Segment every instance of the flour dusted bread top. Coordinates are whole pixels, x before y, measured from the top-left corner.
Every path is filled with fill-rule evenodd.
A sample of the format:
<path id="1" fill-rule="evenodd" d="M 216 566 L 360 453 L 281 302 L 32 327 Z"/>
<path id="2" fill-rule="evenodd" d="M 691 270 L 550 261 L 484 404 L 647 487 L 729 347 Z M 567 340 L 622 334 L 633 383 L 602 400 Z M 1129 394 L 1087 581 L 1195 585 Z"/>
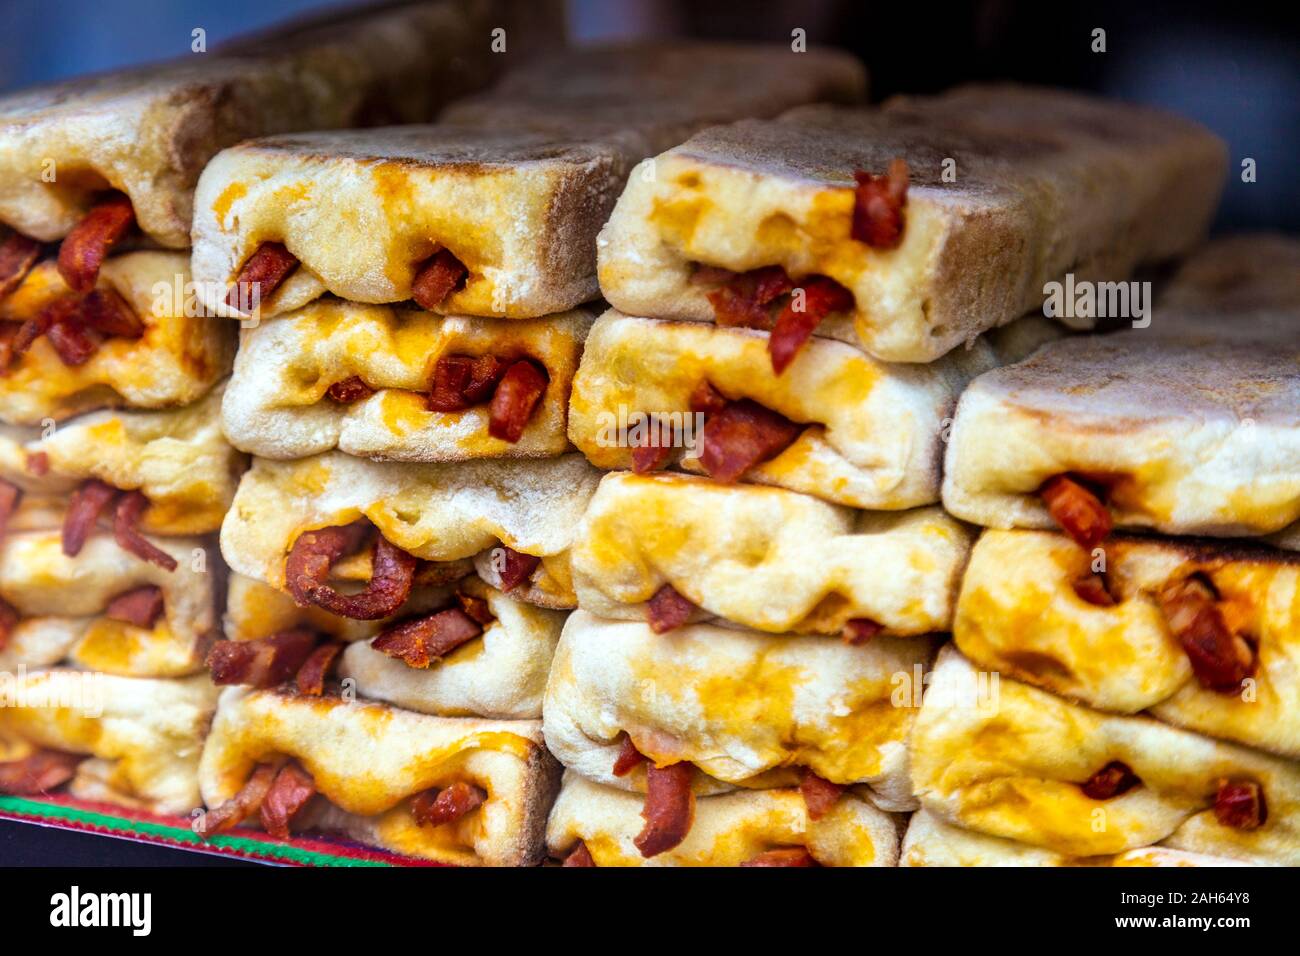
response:
<path id="1" fill-rule="evenodd" d="M 892 101 L 873 111 L 809 106 L 770 122 L 754 120 L 709 129 L 654 159 L 653 174 L 636 170 L 600 238 L 599 277 L 606 299 L 623 312 L 705 320 L 714 318 L 704 287 L 691 280 L 697 264 L 739 272 L 780 265 L 796 280 L 812 274 L 828 276 L 853 293 L 854 308 L 829 316 L 818 330 L 836 337 L 855 335 L 874 356 L 891 361 L 929 362 L 980 332 L 1011 321 L 1041 304 L 1044 284 L 1072 271 L 1079 278 L 1123 279 L 1139 263 L 1164 259 L 1192 247 L 1204 233 L 1219 193 L 1225 165 L 1223 144 L 1195 124 L 1147 110 L 1046 90 L 975 87 L 937 97 Z M 893 248 L 872 246 L 851 237 L 855 170 L 882 175 L 895 157 L 907 161 L 910 179 L 900 244 Z"/>
<path id="2" fill-rule="evenodd" d="M 1188 321 L 1180 327 L 1175 316 L 1163 327 L 1158 313 L 1151 329 L 1132 329 L 1110 335 L 1063 340 L 1043 346 L 1025 361 L 983 374 L 970 384 L 959 402 L 946 455 L 943 501 L 953 515 L 991 527 L 1054 527 L 1036 492 L 1049 477 L 1068 472 L 1108 476 L 1108 504 L 1117 526 L 1153 528 L 1170 534 L 1259 535 L 1279 531 L 1300 516 L 1300 327 L 1285 317 L 1260 327 L 1230 325 L 1251 318 L 1221 314 L 1215 323 Z"/>
<path id="3" fill-rule="evenodd" d="M 850 57 L 831 53 L 781 54 L 780 48 L 677 44 L 567 52 L 520 68 L 498 88 L 449 111 L 438 125 L 282 136 L 245 143 L 222 152 L 204 172 L 195 200 L 195 275 L 219 288 L 231 283 L 262 242 L 281 242 L 301 264 L 294 277 L 262 304 L 266 314 L 288 311 L 327 291 L 356 302 L 389 303 L 410 299 L 421 265 L 440 249 L 449 251 L 468 271 L 465 281 L 433 307 L 442 312 L 515 318 L 537 317 L 572 308 L 596 296 L 594 241 L 635 163 L 713 122 L 776 113 L 786 107 L 825 98 L 853 99 L 861 86 L 860 68 Z M 709 76 L 698 76 L 695 56 L 703 56 Z"/>
<path id="4" fill-rule="evenodd" d="M 478 0 L 430 0 L 352 11 L 327 23 L 309 22 L 218 51 L 154 65 L 66 81 L 0 97 L 0 222 L 41 241 L 59 240 L 76 224 L 98 193 L 112 188 L 129 196 L 140 227 L 155 243 L 172 248 L 188 247 L 193 187 L 203 166 L 220 149 L 246 138 L 297 129 L 324 129 L 372 123 L 378 114 L 399 122 L 427 120 L 447 96 L 470 91 L 486 82 L 495 64 L 489 53 L 489 31 L 499 18 L 502 5 Z M 46 159 L 56 161 L 56 183 L 41 179 Z"/>

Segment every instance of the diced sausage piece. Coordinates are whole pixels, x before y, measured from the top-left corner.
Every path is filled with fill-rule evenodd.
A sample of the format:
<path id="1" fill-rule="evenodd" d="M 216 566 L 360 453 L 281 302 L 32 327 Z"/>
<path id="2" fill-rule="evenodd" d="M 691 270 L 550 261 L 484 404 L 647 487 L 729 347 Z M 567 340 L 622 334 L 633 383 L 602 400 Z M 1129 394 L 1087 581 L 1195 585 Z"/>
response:
<path id="1" fill-rule="evenodd" d="M 768 345 L 773 371 L 778 375 L 783 373 L 822 321 L 832 313 L 852 310 L 855 299 L 850 291 L 833 280 L 823 276 L 813 276 L 803 280 L 803 296 L 796 290 L 780 314 L 769 338 Z"/>
<path id="2" fill-rule="evenodd" d="M 291 760 L 280 769 L 261 803 L 260 816 L 263 826 L 270 835 L 278 839 L 287 839 L 290 835 L 290 825 L 295 817 L 316 793 L 314 781 L 310 774 Z"/>
<path id="3" fill-rule="evenodd" d="M 905 205 L 909 180 L 909 172 L 906 162 L 900 158 L 892 160 L 885 174 L 878 176 L 859 170 L 854 173 L 856 187 L 850 237 L 876 248 L 887 249 L 896 247 L 900 243 L 904 225 L 903 209 Z"/>
<path id="4" fill-rule="evenodd" d="M 79 313 L 82 323 L 89 328 L 108 336 L 132 339 L 138 338 L 144 334 L 144 324 L 122 297 L 112 289 L 106 287 L 92 290 L 79 301 Z"/>
<path id="5" fill-rule="evenodd" d="M 746 399 L 728 403 L 724 408 L 709 415 L 705 423 L 700 461 L 705 472 L 717 481 L 728 483 L 739 480 L 750 467 L 776 457 L 797 439 L 804 427 L 751 400 Z"/>
<path id="6" fill-rule="evenodd" d="M 706 295 L 714 311 L 715 322 L 721 326 L 744 327 L 769 330 L 774 326 L 769 307 L 776 299 L 793 289 L 794 284 L 782 266 L 769 266 L 734 275 L 725 285 Z"/>
<path id="7" fill-rule="evenodd" d="M 209 652 L 206 661 L 213 683 L 219 685 L 247 685 L 260 688 L 279 685 L 298 673 L 310 656 L 317 643 L 317 634 L 303 629 L 292 629 L 254 640 L 242 641 L 225 640 L 216 642 Z"/>
<path id="8" fill-rule="evenodd" d="M 0 763 L 0 793 L 23 796 L 41 795 L 53 790 L 72 779 L 83 756 L 50 750 L 37 750 L 24 758 Z"/>
<path id="9" fill-rule="evenodd" d="M 217 807 L 207 810 L 195 820 L 192 827 L 194 832 L 204 838 L 229 830 L 260 809 L 278 773 L 278 767 L 272 764 L 261 764 L 256 767 L 242 788 L 233 796 Z"/>
<path id="10" fill-rule="evenodd" d="M 1257 782 L 1224 780 L 1220 782 L 1214 806 L 1215 817 L 1221 825 L 1243 830 L 1259 829 L 1267 820 L 1268 816 L 1267 805 L 1262 787 Z"/>
<path id="11" fill-rule="evenodd" d="M 3 651 L 9 642 L 20 620 L 20 614 L 6 599 L 0 598 L 0 651 Z"/>
<path id="12" fill-rule="evenodd" d="M 7 480 L 0 479 L 0 540 L 3 539 L 8 522 L 17 509 L 22 493 L 20 488 Z"/>
<path id="13" fill-rule="evenodd" d="M 1079 598 L 1089 604 L 1101 607 L 1112 607 L 1117 603 L 1108 588 L 1106 580 L 1100 573 L 1090 573 L 1086 576 L 1076 579 L 1073 583 L 1073 589 Z"/>
<path id="14" fill-rule="evenodd" d="M 50 465 L 48 453 L 41 451 L 35 452 L 28 452 L 26 456 L 25 465 L 26 470 L 31 474 L 38 477 L 44 477 L 49 473 Z"/>
<path id="15" fill-rule="evenodd" d="M 117 495 L 117 489 L 97 479 L 92 479 L 83 483 L 71 496 L 62 529 L 62 549 L 65 556 L 74 557 L 79 554 L 99 517 Z"/>
<path id="16" fill-rule="evenodd" d="M 429 790 L 419 794 L 412 800 L 411 810 L 417 824 L 423 826 L 439 826 L 456 821 L 481 806 L 487 799 L 487 791 L 467 782 L 459 781 L 439 790 Z"/>
<path id="17" fill-rule="evenodd" d="M 518 442 L 548 384 L 547 375 L 534 361 L 522 359 L 511 364 L 497 385 L 490 404 L 488 432 L 493 437 L 512 443 Z"/>
<path id="18" fill-rule="evenodd" d="M 642 830 L 634 840 L 634 844 L 645 859 L 655 856 L 679 845 L 689 832 L 694 818 L 695 800 L 691 785 L 694 767 L 689 763 L 683 762 L 660 768 L 652 764 L 647 769 L 647 795 L 642 815 L 646 822 Z"/>
<path id="19" fill-rule="evenodd" d="M 1103 541 L 1110 533 L 1113 523 L 1108 510 L 1101 500 L 1084 486 L 1065 475 L 1057 475 L 1045 482 L 1039 490 L 1039 494 L 1053 520 L 1080 546 L 1090 551 Z"/>
<path id="20" fill-rule="evenodd" d="M 728 405 L 728 400 L 706 380 L 702 380 L 694 389 L 690 397 L 690 410 L 695 413 L 707 415 L 724 409 Z"/>
<path id="21" fill-rule="evenodd" d="M 495 561 L 497 554 L 493 555 L 495 568 L 496 563 L 502 564 L 498 569 L 500 590 L 508 593 L 528 579 L 541 563 L 541 557 L 525 554 L 501 544 L 501 562 Z"/>
<path id="22" fill-rule="evenodd" d="M 435 311 L 448 296 L 462 286 L 468 273 L 466 266 L 457 259 L 449 250 L 443 249 L 438 252 L 422 267 L 413 280 L 412 289 L 412 297 L 423 309 Z"/>
<path id="23" fill-rule="evenodd" d="M 45 331 L 46 338 L 64 365 L 70 367 L 78 367 L 85 364 L 95 355 L 103 341 L 103 335 L 85 325 L 80 313 L 79 304 L 74 300 L 61 300 L 61 302 L 71 302 L 71 307 L 60 312 L 59 316 L 49 323 Z"/>
<path id="24" fill-rule="evenodd" d="M 398 610 L 409 596 L 418 559 L 388 542 L 381 534 L 376 538 L 370 579 L 363 590 L 345 596 L 326 583 L 332 564 L 347 552 L 355 549 L 368 528 L 362 521 L 346 526 L 339 526 L 306 532 L 296 540 L 286 561 L 286 584 L 300 606 L 317 605 L 334 614 L 356 620 L 375 620 L 389 616 Z"/>
<path id="25" fill-rule="evenodd" d="M 458 647 L 479 636 L 482 632 L 481 625 L 458 607 L 428 614 L 390 626 L 380 633 L 370 644 L 374 649 L 413 668 L 425 669 Z"/>
<path id="26" fill-rule="evenodd" d="M 429 410 L 448 413 L 458 412 L 478 405 L 490 399 L 508 368 L 507 362 L 492 355 L 474 357 L 463 355 L 447 355 L 439 358 L 435 366 L 432 387 L 426 403 Z"/>
<path id="27" fill-rule="evenodd" d="M 140 628 L 151 629 L 164 611 L 163 591 L 155 585 L 146 585 L 121 594 L 112 600 L 105 611 L 105 616 L 109 619 L 129 624 Z"/>
<path id="28" fill-rule="evenodd" d="M 485 628 L 496 620 L 488 601 L 461 591 L 456 596 L 461 609 L 474 621 Z"/>
<path id="29" fill-rule="evenodd" d="M 836 803 L 847 787 L 833 783 L 821 777 L 809 770 L 805 770 L 800 783 L 800 791 L 807 807 L 809 817 L 813 820 L 820 820 Z"/>
<path id="30" fill-rule="evenodd" d="M 375 394 L 375 390 L 365 383 L 359 375 L 354 375 L 330 385 L 326 392 L 327 397 L 342 404 L 350 404 L 370 397 Z"/>
<path id="31" fill-rule="evenodd" d="M 57 267 L 66 284 L 75 292 L 84 293 L 91 291 L 97 282 L 100 267 L 111 249 L 130 232 L 136 222 L 130 199 L 124 195 L 116 195 L 95 204 L 63 240 L 59 251 Z"/>
<path id="32" fill-rule="evenodd" d="M 842 636 L 845 643 L 854 646 L 864 646 L 885 630 L 883 625 L 869 618 L 854 618 L 847 621 L 844 626 Z"/>
<path id="33" fill-rule="evenodd" d="M 683 625 L 687 622 L 697 607 L 669 584 L 663 584 L 647 602 L 647 619 L 651 630 L 658 634 L 665 633 Z"/>
<path id="34" fill-rule="evenodd" d="M 562 864 L 563 867 L 595 867 L 596 865 L 589 851 L 584 842 L 579 841 L 572 851 L 566 856 Z"/>
<path id="35" fill-rule="evenodd" d="M 808 850 L 803 847 L 790 847 L 766 851 L 740 864 L 743 867 L 818 867 L 819 865 Z"/>
<path id="36" fill-rule="evenodd" d="M 263 301 L 268 300 L 299 264 L 299 260 L 280 242 L 263 242 L 244 264 L 226 298 L 226 305 L 250 313 Z"/>
<path id="37" fill-rule="evenodd" d="M 656 421 L 652 420 L 643 441 L 632 446 L 633 471 L 638 474 L 642 474 L 658 470 L 666 465 L 672 454 L 672 445 L 664 440 L 664 436 Z"/>
<path id="38" fill-rule="evenodd" d="M 148 500 L 140 491 L 132 491 L 124 494 L 117 504 L 114 519 L 114 535 L 119 547 L 141 559 L 154 564 L 170 572 L 174 572 L 177 566 L 176 560 L 143 537 L 136 528 L 136 524 L 141 514 L 148 505 Z"/>
<path id="39" fill-rule="evenodd" d="M 39 242 L 12 230 L 0 244 L 0 299 L 5 298 L 17 289 L 40 256 L 41 246 Z"/>
<path id="40" fill-rule="evenodd" d="M 329 641 L 316 647 L 297 671 L 295 678 L 296 687 L 300 694 L 311 696 L 322 696 L 327 679 L 344 647 L 343 643 L 338 641 Z"/>
<path id="41" fill-rule="evenodd" d="M 620 777 L 627 775 L 637 766 L 645 762 L 647 758 L 639 752 L 629 735 L 624 733 L 621 740 L 620 749 L 615 759 L 612 769 L 614 775 Z"/>
<path id="42" fill-rule="evenodd" d="M 1127 765 L 1119 761 L 1111 761 L 1098 771 L 1082 785 L 1083 793 L 1094 800 L 1107 800 L 1120 795 L 1140 784 L 1140 780 Z"/>
<path id="43" fill-rule="evenodd" d="M 1158 594 L 1159 605 L 1171 631 L 1187 655 L 1194 674 L 1203 687 L 1223 693 L 1238 693 L 1243 681 L 1255 674 L 1258 664 L 1257 648 L 1245 635 L 1235 634 L 1230 630 L 1218 604 L 1218 596 L 1208 582 L 1197 574 L 1166 585 Z"/>

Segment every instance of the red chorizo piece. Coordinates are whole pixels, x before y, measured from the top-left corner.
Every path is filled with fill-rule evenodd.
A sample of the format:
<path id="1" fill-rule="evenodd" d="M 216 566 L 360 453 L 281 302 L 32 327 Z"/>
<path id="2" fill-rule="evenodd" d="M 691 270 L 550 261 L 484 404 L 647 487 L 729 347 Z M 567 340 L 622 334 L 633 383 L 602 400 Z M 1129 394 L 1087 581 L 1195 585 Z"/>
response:
<path id="1" fill-rule="evenodd" d="M 113 247 L 131 231 L 135 223 L 135 216 L 129 199 L 120 193 L 95 204 L 63 240 L 59 251 L 57 267 L 66 284 L 75 292 L 85 293 L 94 289 L 101 265 Z"/>
<path id="2" fill-rule="evenodd" d="M 342 404 L 348 404 L 368 398 L 375 394 L 375 390 L 365 383 L 361 376 L 353 375 L 348 378 L 330 385 L 326 392 L 327 397 Z"/>
<path id="3" fill-rule="evenodd" d="M 1159 593 L 1158 601 L 1169 628 L 1187 655 L 1195 675 L 1203 687 L 1223 693 L 1233 693 L 1240 690 L 1242 682 L 1256 672 L 1258 661 L 1257 649 L 1247 637 L 1231 632 L 1218 605 L 1218 596 L 1208 581 L 1198 575 L 1167 584 Z"/>
<path id="4" fill-rule="evenodd" d="M 363 523 L 355 522 L 351 525 L 321 529 L 305 533 L 296 540 L 286 562 L 286 584 L 300 606 L 317 605 L 337 615 L 358 620 L 376 620 L 393 614 L 408 599 L 418 559 L 388 542 L 381 534 L 376 537 L 372 562 L 372 575 L 365 588 L 357 593 L 344 595 L 325 583 L 333 563 L 358 545 L 368 527 Z"/>
<path id="5" fill-rule="evenodd" d="M 528 422 L 548 385 L 548 379 L 544 370 L 536 363 L 527 359 L 522 359 L 511 364 L 502 377 L 492 397 L 489 409 L 489 434 L 493 437 L 512 443 L 519 441 Z"/>
<path id="6" fill-rule="evenodd" d="M 421 616 L 390 626 L 372 640 L 371 645 L 374 649 L 413 668 L 424 669 L 458 647 L 479 636 L 483 631 L 482 626 L 458 607 Z"/>
<path id="7" fill-rule="evenodd" d="M 7 646 L 20 620 L 20 614 L 6 599 L 0 598 L 0 652 Z"/>
<path id="8" fill-rule="evenodd" d="M 903 213 L 909 182 L 909 172 L 906 162 L 900 158 L 892 160 L 885 174 L 878 176 L 859 170 L 854 173 L 856 188 L 850 235 L 853 239 L 881 249 L 894 248 L 900 243 L 904 225 Z"/>
<path id="9" fill-rule="evenodd" d="M 1082 786 L 1083 793 L 1092 799 L 1105 800 L 1121 795 L 1139 784 L 1140 780 L 1127 765 L 1119 761 L 1111 761 L 1089 778 Z"/>
<path id="10" fill-rule="evenodd" d="M 665 633 L 685 624 L 695 610 L 696 606 L 669 584 L 665 584 L 651 597 L 647 604 L 647 620 L 652 631 L 657 634 Z"/>
<path id="11" fill-rule="evenodd" d="M 19 487 L 3 479 L 0 479 L 0 540 L 2 540 L 9 520 L 17 509 L 22 493 Z"/>
<path id="12" fill-rule="evenodd" d="M 226 305 L 249 311 L 259 303 L 271 297 L 298 265 L 299 261 L 283 244 L 276 242 L 263 242 L 244 264 L 226 298 Z"/>
<path id="13" fill-rule="evenodd" d="M 114 519 L 114 535 L 119 547 L 141 559 L 154 564 L 170 572 L 174 572 L 177 566 L 176 560 L 143 537 L 135 528 L 140 516 L 148 505 L 148 500 L 140 491 L 131 491 L 124 494 L 117 503 Z"/>
<path id="14" fill-rule="evenodd" d="M 342 642 L 330 641 L 317 645 L 298 670 L 294 678 L 298 693 L 311 696 L 322 696 L 325 683 L 344 647 Z"/>
<path id="15" fill-rule="evenodd" d="M 795 286 L 782 266 L 770 266 L 733 275 L 723 286 L 706 295 L 713 308 L 715 321 L 718 325 L 730 327 L 744 327 L 769 330 L 774 326 L 769 306 Z"/>
<path id="16" fill-rule="evenodd" d="M 107 336 L 131 339 L 140 338 L 144 332 L 144 324 L 122 297 L 113 289 L 105 287 L 93 290 L 80 299 L 78 311 L 81 322 L 86 326 Z"/>
<path id="17" fill-rule="evenodd" d="M 216 642 L 209 651 L 206 661 L 213 683 L 219 685 L 246 685 L 259 688 L 279 685 L 298 673 L 307 661 L 317 643 L 317 635 L 304 629 L 292 629 L 254 640 L 240 641 L 225 640 Z"/>
<path id="18" fill-rule="evenodd" d="M 659 768 L 652 764 L 647 767 L 647 793 L 642 815 L 646 822 L 642 830 L 633 841 L 644 858 L 650 858 L 678 846 L 689 832 L 694 819 L 695 799 L 690 786 L 694 767 L 689 763 L 682 762 Z"/>
<path id="19" fill-rule="evenodd" d="M 293 760 L 280 769 L 261 803 L 260 816 L 263 826 L 270 835 L 278 839 L 287 839 L 290 834 L 290 825 L 295 817 L 317 792 L 312 777 Z"/>
<path id="20" fill-rule="evenodd" d="M 445 788 L 425 791 L 413 798 L 411 806 L 412 814 L 417 824 L 423 826 L 439 826 L 456 821 L 481 806 L 487 798 L 486 791 L 467 782 L 458 781 Z"/>
<path id="21" fill-rule="evenodd" d="M 70 367 L 79 367 L 91 359 L 98 350 L 104 339 L 99 332 L 85 325 L 78 310 L 76 302 L 72 302 L 72 307 L 49 324 L 45 331 L 46 338 L 64 365 Z"/>
<path id="22" fill-rule="evenodd" d="M 663 468 L 671 457 L 672 451 L 671 444 L 663 442 L 660 429 L 653 423 L 643 441 L 632 446 L 632 455 L 633 471 L 638 474 L 649 473 Z"/>
<path id="23" fill-rule="evenodd" d="M 1039 490 L 1039 494 L 1053 520 L 1080 546 L 1090 551 L 1103 541 L 1109 534 L 1112 528 L 1112 519 L 1105 505 L 1095 494 L 1078 482 L 1065 475 L 1057 475 L 1045 482 Z"/>
<path id="24" fill-rule="evenodd" d="M 1078 597 L 1087 603 L 1101 607 L 1110 607 L 1116 604 L 1114 597 L 1110 594 L 1106 579 L 1099 573 L 1090 573 L 1086 576 L 1076 579 L 1073 583 L 1073 589 Z"/>
<path id="25" fill-rule="evenodd" d="M 847 311 L 854 307 L 853 293 L 835 281 L 823 276 L 812 276 L 802 282 L 803 296 L 799 296 L 797 290 L 780 314 L 768 341 L 768 348 L 774 372 L 778 375 L 783 373 L 822 321 L 832 313 Z"/>
<path id="26" fill-rule="evenodd" d="M 842 634 L 844 642 L 853 646 L 864 646 L 885 630 L 884 625 L 868 618 L 855 618 L 846 621 Z"/>
<path id="27" fill-rule="evenodd" d="M 501 544 L 501 566 L 498 570 L 500 591 L 508 593 L 528 579 L 541 563 L 541 557 L 525 554 Z M 496 563 L 494 553 L 494 568 Z"/>
<path id="28" fill-rule="evenodd" d="M 217 807 L 208 810 L 195 819 L 191 829 L 198 835 L 204 838 L 229 830 L 260 809 L 280 769 L 275 764 L 261 764 L 256 767 L 242 788 L 233 796 Z"/>
<path id="29" fill-rule="evenodd" d="M 509 367 L 507 362 L 493 355 L 473 356 L 454 354 L 440 357 L 435 366 L 431 390 L 427 400 L 427 407 L 432 411 L 451 413 L 465 410 L 489 400 Z"/>
<path id="30" fill-rule="evenodd" d="M 50 465 L 48 453 L 41 451 L 29 452 L 26 454 L 25 467 L 27 472 L 38 477 L 44 477 L 49 473 Z"/>
<path id="31" fill-rule="evenodd" d="M 37 241 L 12 230 L 0 244 L 0 299 L 5 298 L 17 289 L 40 256 L 41 246 Z"/>
<path id="32" fill-rule="evenodd" d="M 1243 830 L 1259 829 L 1267 820 L 1268 816 L 1267 804 L 1262 787 L 1253 781 L 1240 781 L 1222 780 L 1219 785 L 1214 806 L 1215 817 L 1221 825 Z"/>
<path id="33" fill-rule="evenodd" d="M 83 756 L 50 750 L 37 750 L 24 758 L 0 763 L 0 793 L 24 796 L 41 795 L 55 789 L 72 779 Z"/>
<path id="34" fill-rule="evenodd" d="M 436 310 L 451 293 L 462 287 L 468 273 L 466 266 L 457 259 L 449 250 L 441 249 L 417 273 L 412 284 L 412 298 L 423 308 L 431 311 Z"/>
<path id="35" fill-rule="evenodd" d="M 481 626 L 485 627 L 495 621 L 495 617 L 492 612 L 488 601 L 484 599 L 459 591 L 456 596 L 458 603 L 466 615 Z"/>
<path id="36" fill-rule="evenodd" d="M 637 766 L 645 762 L 647 758 L 639 752 L 629 735 L 623 733 L 620 748 L 613 765 L 612 772 L 615 776 L 621 777 L 627 775 Z"/>
<path id="37" fill-rule="evenodd" d="M 159 587 L 152 585 L 147 585 L 124 593 L 112 599 L 105 612 L 105 616 L 109 619 L 133 625 L 140 628 L 151 629 L 164 611 L 163 593 Z"/>
<path id="38" fill-rule="evenodd" d="M 595 867 L 596 865 L 589 851 L 584 842 L 579 841 L 572 851 L 566 856 L 562 864 L 563 867 Z"/>
<path id="39" fill-rule="evenodd" d="M 789 847 L 766 851 L 740 864 L 741 867 L 818 867 L 819 865 L 808 850 L 803 847 Z"/>
<path id="40" fill-rule="evenodd" d="M 709 414 L 705 423 L 700 461 L 706 473 L 717 481 L 728 483 L 736 481 L 752 466 L 776 457 L 797 439 L 803 427 L 751 400 L 744 399 L 728 403 L 722 410 Z"/>
<path id="41" fill-rule="evenodd" d="M 92 479 L 83 483 L 71 496 L 62 528 L 62 549 L 65 556 L 74 557 L 79 554 L 99 517 L 118 493 L 117 489 L 97 479 Z"/>
<path id="42" fill-rule="evenodd" d="M 800 783 L 800 791 L 806 805 L 809 817 L 813 820 L 820 820 L 836 803 L 847 787 L 832 783 L 809 770 L 805 770 Z"/>

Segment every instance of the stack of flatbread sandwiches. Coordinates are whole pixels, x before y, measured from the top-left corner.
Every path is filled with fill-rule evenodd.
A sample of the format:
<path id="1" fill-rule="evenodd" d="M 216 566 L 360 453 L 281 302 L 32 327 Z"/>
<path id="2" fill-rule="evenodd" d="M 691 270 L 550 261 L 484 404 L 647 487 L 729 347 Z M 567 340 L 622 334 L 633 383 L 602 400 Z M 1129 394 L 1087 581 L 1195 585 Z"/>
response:
<path id="1" fill-rule="evenodd" d="M 51 793 L 187 816 L 205 840 L 248 826 L 280 841 L 319 831 L 420 860 L 459 865 L 669 866 L 1214 865 L 1300 863 L 1300 243 L 1277 235 L 1205 241 L 1226 173 L 1225 145 L 1197 124 L 1147 108 L 1024 86 L 973 86 L 866 107 L 862 65 L 831 50 L 689 42 L 565 48 L 555 17 L 513 0 L 431 0 L 373 7 L 235 42 L 220 53 L 0 98 L 0 681 L 0 793 Z"/>
<path id="2" fill-rule="evenodd" d="M 846 55 L 690 44 L 609 48 L 545 56 L 506 74 L 499 86 L 452 106 L 433 124 L 289 134 L 248 140 L 219 153 L 202 172 L 195 194 L 193 268 L 213 310 L 229 309 L 245 325 L 221 409 L 222 430 L 234 448 L 253 456 L 221 531 L 221 550 L 231 569 L 225 636 L 208 657 L 213 680 L 225 686 L 198 770 L 210 835 L 258 813 L 271 834 L 323 829 L 409 856 L 454 864 L 523 865 L 543 860 L 545 823 L 559 784 L 560 766 L 543 744 L 543 696 L 561 629 L 577 599 L 571 564 L 574 536 L 601 476 L 570 444 L 567 431 L 570 390 L 597 310 L 596 239 L 635 164 L 706 126 L 822 100 L 851 101 L 862 95 L 862 69 Z M 714 84 L 702 89 L 686 65 L 708 62 Z"/>
<path id="3" fill-rule="evenodd" d="M 38 794 L 66 784 L 79 797 L 183 814 L 200 805 L 197 764 L 218 691 L 205 674 L 205 651 L 219 630 L 224 576 L 214 539 L 235 492 L 245 458 L 221 434 L 220 410 L 236 350 L 237 325 L 201 310 L 191 274 L 189 247 L 194 191 L 203 166 L 222 149 L 247 137 L 367 124 L 380 115 L 406 123 L 429 118 L 451 94 L 484 87 L 498 62 L 462 52 L 497 13 L 481 2 L 399 3 L 304 21 L 167 63 L 57 83 L 0 98 L 0 639 L 0 667 L 7 680 L 0 716 L 0 791 Z"/>

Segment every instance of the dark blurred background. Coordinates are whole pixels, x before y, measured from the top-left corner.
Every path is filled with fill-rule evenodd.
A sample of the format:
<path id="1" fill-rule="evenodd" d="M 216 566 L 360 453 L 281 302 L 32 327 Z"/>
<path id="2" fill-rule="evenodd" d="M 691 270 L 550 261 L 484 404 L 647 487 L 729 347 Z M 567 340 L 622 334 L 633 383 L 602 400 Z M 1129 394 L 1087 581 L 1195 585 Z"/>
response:
<path id="1" fill-rule="evenodd" d="M 899 92 L 927 92 L 971 79 L 1011 79 L 1068 86 L 1168 108 L 1201 121 L 1229 141 L 1233 169 L 1217 229 L 1280 228 L 1300 232 L 1300 189 L 1296 182 L 1300 140 L 1300 3 L 1140 3 L 1105 0 L 1083 4 L 997 0 L 944 4 L 855 2 L 851 0 L 568 0 L 569 27 L 575 40 L 681 35 L 789 42 L 793 28 L 805 29 L 810 45 L 831 44 L 849 49 L 865 60 L 871 72 L 873 100 Z M 188 53 L 194 27 L 206 29 L 209 48 L 234 35 L 315 8 L 339 5 L 336 0 L 0 0 L 0 87 L 7 89 L 121 65 Z M 1241 182 L 1241 161 L 1248 157 L 1256 161 L 1257 183 Z M 1106 53 L 1093 53 L 1093 29 L 1105 29 Z"/>

